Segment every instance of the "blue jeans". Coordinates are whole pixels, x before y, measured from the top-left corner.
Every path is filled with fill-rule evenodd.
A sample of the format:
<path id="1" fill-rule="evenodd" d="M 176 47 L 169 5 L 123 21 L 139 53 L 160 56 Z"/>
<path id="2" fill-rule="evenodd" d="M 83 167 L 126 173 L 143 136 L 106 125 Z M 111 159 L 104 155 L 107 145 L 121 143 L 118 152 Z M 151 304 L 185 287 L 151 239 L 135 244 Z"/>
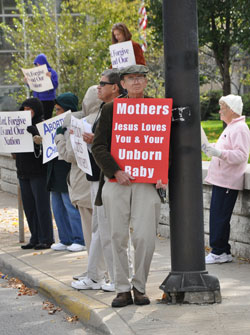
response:
<path id="1" fill-rule="evenodd" d="M 212 249 L 212 253 L 219 255 L 223 253 L 230 254 L 231 247 L 229 243 L 230 229 L 230 222 L 232 214 L 238 194 L 238 190 L 233 190 L 217 186 L 213 186 L 212 191 L 212 195 L 210 209 L 210 222 L 209 220 L 210 228 L 210 246 Z"/>
<path id="2" fill-rule="evenodd" d="M 51 192 L 52 196 L 52 206 L 55 219 L 58 230 L 58 233 L 60 242 L 66 245 L 70 245 L 74 243 L 85 245 L 84 241 L 82 228 L 81 219 L 79 212 L 72 204 L 69 197 L 69 193 L 55 192 Z"/>

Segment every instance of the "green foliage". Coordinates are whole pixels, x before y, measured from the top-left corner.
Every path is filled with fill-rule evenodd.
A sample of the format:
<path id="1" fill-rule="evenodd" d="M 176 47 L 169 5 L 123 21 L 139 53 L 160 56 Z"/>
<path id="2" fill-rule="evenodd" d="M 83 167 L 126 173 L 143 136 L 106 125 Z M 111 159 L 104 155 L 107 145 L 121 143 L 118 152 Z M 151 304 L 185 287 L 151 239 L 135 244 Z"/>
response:
<path id="1" fill-rule="evenodd" d="M 149 0 L 145 0 L 144 2 L 146 7 L 148 19 L 147 32 L 147 41 L 148 47 L 145 53 L 146 62 L 149 69 L 148 79 L 147 94 L 152 97 L 161 98 L 165 97 L 164 76 L 164 56 L 163 43 L 162 20 L 158 18 L 161 17 L 162 5 L 162 0 L 156 0 L 153 1 Z"/>
<path id="2" fill-rule="evenodd" d="M 53 15 L 49 14 L 53 12 L 53 7 L 50 3 L 50 1 L 46 1 L 40 2 L 38 7 L 32 4 L 32 1 L 28 0 L 25 5 L 22 0 L 17 0 L 16 3 L 17 10 L 20 14 L 20 18 L 13 18 L 13 26 L 8 26 L 3 23 L 0 25 L 5 34 L 5 38 L 12 48 L 18 50 L 14 54 L 13 52 L 12 61 L 9 67 L 6 71 L 6 84 L 15 84 L 20 85 L 21 89 L 13 96 L 19 104 L 27 96 L 27 88 L 23 81 L 23 76 L 21 68 L 26 68 L 33 67 L 33 60 L 38 53 L 43 52 L 46 54 L 52 66 L 54 62 L 52 57 L 55 43 L 55 35 L 53 31 L 54 22 L 55 22 Z M 30 12 L 34 15 L 31 17 L 27 16 Z"/>
<path id="3" fill-rule="evenodd" d="M 244 94 L 242 97 L 243 103 L 243 114 L 249 117 L 250 117 L 250 93 L 246 93 L 248 94 Z"/>
<path id="4" fill-rule="evenodd" d="M 157 46 L 158 45 L 160 49 L 163 45 L 163 32 L 162 11 L 162 0 L 146 0 L 145 3 L 148 14 L 148 25 L 152 30 L 154 37 L 153 42 L 154 40 L 154 45 Z"/>
<path id="5" fill-rule="evenodd" d="M 19 102 L 25 98 L 26 94 L 26 90 L 23 80 L 21 68 L 26 68 L 33 67 L 33 61 L 37 54 L 42 53 L 46 54 L 49 62 L 59 75 L 59 84 L 58 93 L 68 91 L 75 93 L 81 101 L 88 87 L 97 83 L 102 72 L 110 66 L 110 61 L 109 46 L 111 43 L 111 28 L 115 22 L 124 22 L 129 28 L 133 36 L 133 40 L 139 42 L 138 21 L 138 11 L 141 1 L 139 0 L 128 1 L 124 0 L 119 0 L 119 5 L 115 2 L 111 0 L 91 0 L 87 1 L 69 0 L 63 1 L 60 10 L 60 15 L 55 16 L 55 11 L 54 2 L 47 0 L 37 0 L 35 3 L 31 0 L 26 1 L 24 5 L 24 0 L 16 0 L 17 8 L 21 16 L 15 19 L 13 28 L 1 23 L 1 27 L 4 31 L 6 40 L 13 48 L 18 49 L 18 53 L 13 53 L 13 60 L 7 72 L 7 83 L 19 84 L 22 88 L 19 94 L 16 98 Z M 151 37 L 151 31 L 149 28 L 147 39 L 150 45 Z M 157 90 L 161 84 L 155 85 Z M 27 15 L 32 12 L 32 16 Z"/>
<path id="6" fill-rule="evenodd" d="M 203 73 L 199 75 L 199 78 L 200 86 L 204 85 L 210 82 L 209 81 L 208 75 L 206 75 Z"/>
<path id="7" fill-rule="evenodd" d="M 222 91 L 220 90 L 216 91 L 209 91 L 204 93 L 200 95 L 200 100 L 201 118 L 202 120 L 213 119 L 219 119 L 219 115 L 218 113 L 219 109 L 219 105 L 218 102 L 220 98 L 222 95 Z"/>
<path id="8" fill-rule="evenodd" d="M 249 39 L 250 41 L 250 11 L 249 0 L 197 0 L 198 16 L 198 23 L 199 45 L 202 53 L 205 49 L 200 47 L 206 46 L 206 51 L 210 49 L 210 59 L 213 55 L 216 61 L 217 69 L 212 68 L 213 63 L 207 62 L 207 59 L 204 60 L 200 59 L 201 81 L 202 86 L 207 80 L 219 82 L 222 84 L 224 95 L 229 94 L 231 89 L 230 80 L 231 62 L 236 57 L 240 57 L 237 50 L 240 48 L 249 52 L 250 48 Z M 161 48 L 163 39 L 162 28 L 163 24 L 162 11 L 162 0 L 146 0 L 149 17 L 149 25 L 152 29 L 154 36 L 153 42 Z"/>
<path id="9" fill-rule="evenodd" d="M 208 1 L 204 0 L 198 0 L 199 35 L 200 46 L 210 43 L 212 48 L 219 47 L 217 52 L 219 57 L 223 62 L 223 50 L 225 46 L 231 46 L 235 44 L 244 44 L 244 39 L 250 36 L 249 29 L 249 0 L 212 0 Z"/>
<path id="10" fill-rule="evenodd" d="M 148 53 L 146 53 L 147 61 L 147 65 L 149 68 L 149 74 L 147 75 L 148 79 L 147 91 L 147 95 L 152 97 L 159 98 L 164 98 L 165 96 L 165 92 L 163 66 L 164 61 L 163 56 L 163 46 L 160 50 L 160 48 L 155 48 L 152 44 L 151 46 Z"/>
<path id="11" fill-rule="evenodd" d="M 230 85 L 230 68 L 232 60 L 236 55 L 233 49 L 233 46 L 239 46 L 244 49 L 249 49 L 249 43 L 245 42 L 250 40 L 250 32 L 249 28 L 250 22 L 250 13 L 249 0 L 209 0 L 211 1 L 203 0 L 198 0 L 198 16 L 199 38 L 200 47 L 205 45 L 213 51 L 217 65 L 220 71 L 221 79 L 223 86 L 223 95 L 229 94 L 231 90 Z"/>
<path id="12" fill-rule="evenodd" d="M 200 86 L 210 83 L 216 83 L 220 85 L 221 87 L 221 77 L 217 66 L 214 60 L 214 57 L 212 52 L 207 46 L 203 46 L 199 48 L 199 64 L 200 82 Z"/>
<path id="13" fill-rule="evenodd" d="M 250 86 L 250 75 L 248 66 L 245 66 L 243 69 L 243 74 L 244 78 L 242 79 L 242 83 L 243 85 L 247 85 Z"/>

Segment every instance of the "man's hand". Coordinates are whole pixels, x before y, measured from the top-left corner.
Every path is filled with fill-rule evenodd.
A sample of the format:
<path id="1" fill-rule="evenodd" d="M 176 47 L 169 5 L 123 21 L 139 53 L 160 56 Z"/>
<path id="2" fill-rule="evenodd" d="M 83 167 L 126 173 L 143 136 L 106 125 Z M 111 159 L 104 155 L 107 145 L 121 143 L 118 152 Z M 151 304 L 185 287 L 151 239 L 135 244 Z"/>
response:
<path id="1" fill-rule="evenodd" d="M 51 72 L 47 72 L 46 75 L 47 76 L 51 78 Z"/>
<path id="2" fill-rule="evenodd" d="M 205 146 L 207 147 L 203 149 L 205 150 L 203 150 L 205 154 L 209 157 L 215 156 L 216 157 L 220 157 L 222 152 L 219 150 L 209 145 L 207 146 Z"/>
<path id="3" fill-rule="evenodd" d="M 114 175 L 117 181 L 120 185 L 129 186 L 131 184 L 130 180 L 132 180 L 136 179 L 129 174 L 124 171 L 120 170 L 117 170 L 119 171 L 116 171 Z"/>
<path id="4" fill-rule="evenodd" d="M 38 145 L 42 144 L 43 138 L 41 136 L 37 135 L 36 134 L 33 138 L 33 142 Z"/>
<path id="5" fill-rule="evenodd" d="M 94 133 L 88 133 L 84 132 L 82 136 L 84 141 L 88 144 L 92 144 L 93 142 L 94 137 Z"/>
<path id="6" fill-rule="evenodd" d="M 167 184 L 163 184 L 162 181 L 163 180 L 158 180 L 156 185 L 156 189 L 160 189 L 161 188 L 165 190 L 166 190 L 167 186 Z"/>

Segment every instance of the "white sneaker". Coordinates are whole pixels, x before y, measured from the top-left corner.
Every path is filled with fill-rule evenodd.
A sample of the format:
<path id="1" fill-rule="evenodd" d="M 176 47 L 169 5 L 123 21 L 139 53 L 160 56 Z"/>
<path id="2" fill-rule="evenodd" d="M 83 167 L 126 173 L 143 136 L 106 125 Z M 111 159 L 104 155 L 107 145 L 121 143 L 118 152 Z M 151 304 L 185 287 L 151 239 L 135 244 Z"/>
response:
<path id="1" fill-rule="evenodd" d="M 232 262 L 233 259 L 231 254 L 222 253 L 221 255 L 217 255 L 212 253 L 210 253 L 206 256 L 205 260 L 206 264 L 214 264 L 223 263 Z"/>
<path id="2" fill-rule="evenodd" d="M 101 289 L 106 292 L 115 292 L 115 283 L 111 282 L 113 283 L 106 283 L 101 286 Z"/>
<path id="3" fill-rule="evenodd" d="M 72 278 L 75 280 L 81 280 L 85 278 L 86 276 L 87 278 L 87 272 L 85 272 L 79 275 L 74 275 Z"/>
<path id="4" fill-rule="evenodd" d="M 85 248 L 87 247 L 80 244 L 74 243 L 66 248 L 68 249 L 66 250 L 73 252 L 86 251 L 87 249 Z"/>
<path id="5" fill-rule="evenodd" d="M 65 244 L 58 242 L 60 243 L 55 244 L 57 243 L 55 243 L 51 245 L 51 249 L 52 249 L 56 251 L 62 251 L 67 249 L 67 245 L 63 245 Z"/>
<path id="6" fill-rule="evenodd" d="M 94 282 L 94 281 L 87 277 L 84 278 L 84 279 L 76 281 L 73 281 L 71 284 L 72 287 L 79 290 L 100 290 L 102 286 L 105 282 L 105 280 L 103 279 L 97 282 Z"/>

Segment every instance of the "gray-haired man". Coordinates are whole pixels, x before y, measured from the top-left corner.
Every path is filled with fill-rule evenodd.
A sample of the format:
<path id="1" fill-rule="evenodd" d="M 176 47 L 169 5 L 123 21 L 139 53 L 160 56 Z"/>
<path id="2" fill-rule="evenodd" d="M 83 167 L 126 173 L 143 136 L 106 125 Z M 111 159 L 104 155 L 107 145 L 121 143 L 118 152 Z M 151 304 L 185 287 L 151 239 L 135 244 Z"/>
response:
<path id="1" fill-rule="evenodd" d="M 135 273 L 132 280 L 132 284 L 134 297 L 134 303 L 138 305 L 145 305 L 151 303 L 145 292 L 145 288 L 151 262 L 155 246 L 156 226 L 159 220 L 160 210 L 160 199 L 155 188 L 166 187 L 159 180 L 157 185 L 138 183 L 131 183 L 133 177 L 121 169 L 110 153 L 113 115 L 113 101 L 103 107 L 102 113 L 97 127 L 93 144 L 92 149 L 95 159 L 106 177 L 106 181 L 103 187 L 102 194 L 102 198 L 107 216 L 111 226 L 112 246 L 114 261 L 116 297 L 112 302 L 112 307 L 123 307 L 133 303 L 131 292 L 131 284 L 129 280 L 129 274 L 127 252 L 130 225 L 133 231 L 131 235 L 134 248 L 134 261 Z M 140 65 L 135 65 L 124 68 L 120 72 L 122 87 L 128 91 L 127 98 L 144 98 L 144 90 L 147 85 L 147 80 L 146 75 L 148 71 L 147 67 Z M 117 182 L 115 184 L 107 181 L 111 178 L 115 178 Z"/>

